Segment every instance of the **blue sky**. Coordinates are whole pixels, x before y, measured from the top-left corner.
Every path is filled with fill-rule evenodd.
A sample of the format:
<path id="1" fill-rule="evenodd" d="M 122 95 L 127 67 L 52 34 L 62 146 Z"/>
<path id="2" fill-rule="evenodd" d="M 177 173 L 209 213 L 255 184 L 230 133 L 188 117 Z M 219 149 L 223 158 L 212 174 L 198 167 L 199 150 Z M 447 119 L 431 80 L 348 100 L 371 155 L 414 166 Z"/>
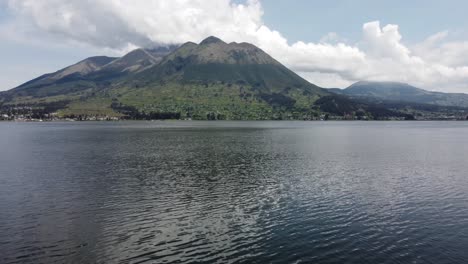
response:
<path id="1" fill-rule="evenodd" d="M 115 1 L 101 0 L 92 1 L 18 0 L 1 0 L 0 6 L 0 67 L 3 73 L 0 77 L 0 90 L 7 90 L 41 74 L 57 70 L 93 55 L 121 55 L 134 48 L 150 45 L 163 45 L 188 41 L 199 41 L 209 35 L 216 35 L 228 41 L 247 41 L 259 46 L 281 62 L 308 80 L 324 87 L 344 87 L 358 80 L 402 81 L 431 90 L 468 93 L 468 20 L 465 15 L 468 5 L 467 1 L 424 1 L 420 0 L 406 1 L 335 0 L 327 1 L 257 1 L 201 0 L 197 1 L 123 0 L 116 6 Z"/>
<path id="2" fill-rule="evenodd" d="M 338 0 L 316 1 L 299 0 L 291 1 L 281 0 L 277 1 L 262 1 L 265 12 L 264 20 L 266 24 L 281 32 L 292 41 L 316 41 L 329 32 L 335 32 L 351 40 L 358 40 L 362 32 L 361 27 L 366 22 L 378 20 L 383 24 L 396 24 L 400 26 L 400 32 L 406 41 L 413 42 L 418 42 L 435 33 L 446 30 L 461 31 L 468 28 L 468 19 L 466 15 L 468 8 L 468 1 L 450 0 L 441 1 L 437 0 L 386 1 L 380 0 Z"/>

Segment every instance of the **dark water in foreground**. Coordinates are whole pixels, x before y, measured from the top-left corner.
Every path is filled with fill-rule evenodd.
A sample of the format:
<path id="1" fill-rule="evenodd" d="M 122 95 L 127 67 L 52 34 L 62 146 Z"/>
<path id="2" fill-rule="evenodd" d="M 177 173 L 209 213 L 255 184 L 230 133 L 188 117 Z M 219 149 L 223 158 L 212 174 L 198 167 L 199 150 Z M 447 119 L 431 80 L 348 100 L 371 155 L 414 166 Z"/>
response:
<path id="1" fill-rule="evenodd" d="M 468 123 L 461 122 L 127 122 L 114 123 L 0 123 L 0 263 L 255 263 L 468 263 Z"/>

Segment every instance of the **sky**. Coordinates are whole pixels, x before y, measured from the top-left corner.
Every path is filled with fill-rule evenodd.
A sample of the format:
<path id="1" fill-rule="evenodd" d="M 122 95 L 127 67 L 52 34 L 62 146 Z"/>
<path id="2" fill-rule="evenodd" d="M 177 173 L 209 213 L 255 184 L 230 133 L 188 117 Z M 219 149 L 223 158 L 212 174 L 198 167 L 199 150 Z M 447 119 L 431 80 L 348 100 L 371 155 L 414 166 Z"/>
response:
<path id="1" fill-rule="evenodd" d="M 182 43 L 189 41 L 198 42 L 212 34 L 228 42 L 250 42 L 260 47 L 282 63 L 309 81 L 320 86 L 344 88 L 359 80 L 403 82 L 432 91 L 456 92 L 468 93 L 468 19 L 464 13 L 468 8 L 468 1 L 459 0 L 437 1 L 433 0 L 393 1 L 371 0 L 328 0 L 316 1 L 298 0 L 292 1 L 278 0 L 84 0 L 0 0 L 0 91 L 10 89 L 42 74 L 55 71 L 88 57 L 97 55 L 120 56 L 138 47 L 151 47 Z"/>

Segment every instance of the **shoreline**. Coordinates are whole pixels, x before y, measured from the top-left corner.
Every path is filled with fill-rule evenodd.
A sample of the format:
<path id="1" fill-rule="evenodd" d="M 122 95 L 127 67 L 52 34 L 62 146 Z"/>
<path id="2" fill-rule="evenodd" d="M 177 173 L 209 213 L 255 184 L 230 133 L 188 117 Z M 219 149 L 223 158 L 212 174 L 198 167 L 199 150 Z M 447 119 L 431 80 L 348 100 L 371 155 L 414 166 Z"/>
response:
<path id="1" fill-rule="evenodd" d="M 394 119 L 380 120 L 342 120 L 338 119 L 324 120 L 298 120 L 294 119 L 288 120 L 254 120 L 256 119 L 248 120 L 195 120 L 173 119 L 160 119 L 146 120 L 138 119 L 134 120 L 130 119 L 112 120 L 74 120 L 59 119 L 55 120 L 0 120 L 0 122 L 9 123 L 53 123 L 57 122 L 64 123 L 70 123 L 77 122 L 82 123 L 87 122 L 85 123 L 100 122 L 98 123 L 117 122 L 175 122 L 173 121 L 182 122 L 243 122 L 273 122 L 271 121 L 280 122 L 422 122 L 426 121 L 435 122 L 443 122 L 447 121 L 458 122 L 468 121 L 467 119 L 441 119 L 401 120 Z"/>

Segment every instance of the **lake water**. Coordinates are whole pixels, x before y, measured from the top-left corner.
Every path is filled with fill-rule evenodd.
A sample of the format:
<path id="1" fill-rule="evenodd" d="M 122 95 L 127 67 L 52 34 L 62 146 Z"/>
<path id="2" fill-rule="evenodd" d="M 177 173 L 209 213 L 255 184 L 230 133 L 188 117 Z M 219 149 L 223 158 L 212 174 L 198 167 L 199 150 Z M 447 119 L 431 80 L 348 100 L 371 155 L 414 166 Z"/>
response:
<path id="1" fill-rule="evenodd" d="M 0 122 L 0 263 L 327 263 L 468 263 L 468 122 L 192 122 L 161 121 L 157 122 L 20 123 Z"/>

